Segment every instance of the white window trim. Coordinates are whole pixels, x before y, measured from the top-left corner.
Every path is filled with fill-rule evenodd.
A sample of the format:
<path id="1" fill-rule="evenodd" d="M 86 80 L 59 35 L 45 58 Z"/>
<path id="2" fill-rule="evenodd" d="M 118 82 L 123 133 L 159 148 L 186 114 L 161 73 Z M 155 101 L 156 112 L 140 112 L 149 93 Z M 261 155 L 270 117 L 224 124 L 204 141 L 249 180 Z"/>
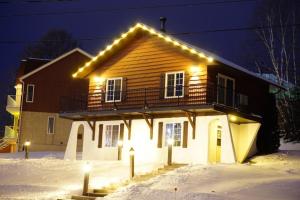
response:
<path id="1" fill-rule="evenodd" d="M 173 124 L 174 127 L 174 124 L 178 123 L 181 124 L 181 135 L 180 133 L 181 137 L 181 142 L 180 146 L 174 146 L 174 144 L 171 146 L 174 148 L 182 148 L 183 136 L 183 123 L 182 121 L 178 122 L 174 121 L 176 122 L 164 122 L 164 127 L 163 125 L 164 134 L 163 132 L 164 137 L 163 139 L 163 143 L 162 143 L 164 147 L 168 147 L 168 145 L 165 145 L 167 141 L 166 140 L 166 130 L 167 124 Z M 172 139 L 174 140 L 174 135 Z"/>
<path id="2" fill-rule="evenodd" d="M 105 129 L 104 136 L 104 140 L 102 140 L 103 144 L 102 142 L 102 147 L 110 149 L 118 148 L 118 143 L 117 146 L 113 147 L 115 146 L 106 146 L 106 141 L 107 137 L 106 137 L 107 135 L 106 134 L 107 126 L 112 126 L 112 127 L 117 125 L 118 127 L 118 137 L 117 141 L 118 139 L 117 143 L 119 141 L 120 137 L 120 124 L 108 124 L 104 125 L 104 131 Z M 110 130 L 113 131 L 113 129 Z"/>
<path id="3" fill-rule="evenodd" d="M 164 98 L 167 99 L 172 98 L 176 98 L 180 97 L 180 98 L 184 97 L 184 93 L 185 87 L 184 89 L 185 83 L 185 72 L 183 71 L 176 71 L 174 72 L 169 72 L 165 73 L 165 79 Z M 175 91 L 176 83 L 176 74 L 179 73 L 183 73 L 183 81 L 182 88 L 183 86 L 182 91 L 182 95 L 180 96 L 167 96 L 167 78 L 169 74 L 175 74 L 175 78 L 174 80 L 175 84 L 173 85 L 175 85 L 174 90 L 175 90 L 174 94 L 176 94 L 176 89 Z"/>
<path id="4" fill-rule="evenodd" d="M 227 90 L 227 83 L 226 79 L 232 80 L 233 82 L 233 91 L 234 89 L 233 94 L 233 105 L 235 105 L 235 79 L 231 77 L 218 73 L 217 78 L 217 84 L 219 87 L 219 77 L 221 77 L 225 79 L 225 87 Z M 224 102 L 225 100 L 224 105 L 226 105 L 227 101 L 226 103 L 227 95 L 226 97 L 226 93 L 225 91 Z M 217 95 L 217 101 L 219 104 L 219 95 Z"/>
<path id="5" fill-rule="evenodd" d="M 122 98 L 122 93 L 123 93 L 122 89 L 123 85 L 122 86 L 123 82 L 123 77 L 117 77 L 115 78 L 108 78 L 106 81 L 106 85 L 105 98 L 105 102 L 121 102 Z M 108 98 L 107 91 L 108 93 L 108 81 L 111 80 L 118 80 L 120 79 L 121 81 L 121 87 L 120 96 L 120 100 L 110 100 L 106 99 Z M 114 89 L 113 92 L 115 89 L 114 87 Z M 115 88 L 115 85 L 114 86 Z"/>
<path id="6" fill-rule="evenodd" d="M 47 125 L 47 134 L 51 135 L 54 134 L 55 134 L 55 125 L 56 121 L 55 116 L 48 116 Z M 55 119 L 53 121 L 53 133 L 50 133 L 49 130 L 49 119 L 51 118 Z"/>
<path id="7" fill-rule="evenodd" d="M 26 102 L 31 103 L 33 103 L 34 99 L 35 85 L 33 84 L 27 84 L 26 93 Z M 31 86 L 33 86 L 32 100 L 30 102 L 28 99 L 28 88 Z"/>

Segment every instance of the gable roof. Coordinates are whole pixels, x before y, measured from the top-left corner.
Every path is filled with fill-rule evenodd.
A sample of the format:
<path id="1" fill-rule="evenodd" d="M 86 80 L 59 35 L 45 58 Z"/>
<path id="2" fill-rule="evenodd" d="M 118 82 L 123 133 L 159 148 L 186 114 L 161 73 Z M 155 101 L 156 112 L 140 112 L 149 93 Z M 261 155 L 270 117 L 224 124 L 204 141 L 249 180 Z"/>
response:
<path id="1" fill-rule="evenodd" d="M 87 70 L 94 62 L 101 62 L 101 60 L 104 60 L 106 54 L 108 54 L 112 49 L 117 48 L 120 43 L 124 41 L 128 38 L 133 37 L 138 31 L 142 31 L 159 38 L 164 41 L 173 45 L 177 48 L 182 49 L 184 52 L 189 53 L 203 59 L 207 59 L 207 61 L 211 63 L 215 60 L 226 65 L 235 69 L 243 72 L 251 76 L 259 79 L 281 88 L 284 86 L 281 86 L 275 82 L 272 81 L 260 76 L 255 73 L 250 71 L 245 68 L 217 55 L 205 50 L 187 43 L 171 36 L 163 32 L 157 30 L 149 26 L 142 23 L 138 23 L 132 27 L 126 32 L 121 34 L 121 36 L 113 41 L 113 43 L 109 45 L 103 50 L 98 53 L 92 60 L 88 62 L 83 66 L 78 69 L 77 72 L 73 73 L 71 77 L 75 78 L 83 72 L 91 70 Z"/>
<path id="2" fill-rule="evenodd" d="M 20 77 L 19 80 L 22 80 L 36 73 L 58 61 L 74 53 L 74 52 L 78 52 L 86 56 L 91 59 L 94 57 L 91 55 L 79 48 L 76 48 L 72 50 L 67 52 L 64 54 L 43 65 L 28 73 Z"/>

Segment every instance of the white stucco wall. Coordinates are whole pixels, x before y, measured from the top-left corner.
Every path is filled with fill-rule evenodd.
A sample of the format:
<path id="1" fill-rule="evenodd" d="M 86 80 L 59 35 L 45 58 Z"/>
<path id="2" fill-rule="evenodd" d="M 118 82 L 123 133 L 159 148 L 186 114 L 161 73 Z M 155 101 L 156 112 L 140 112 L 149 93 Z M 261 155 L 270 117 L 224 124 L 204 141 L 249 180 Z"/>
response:
<path id="1" fill-rule="evenodd" d="M 136 162 L 154 162 L 167 163 L 167 146 L 165 146 L 165 133 L 166 123 L 182 123 L 182 131 L 183 129 L 183 122 L 189 120 L 185 117 L 177 117 L 175 118 L 160 118 L 154 119 L 153 134 L 153 139 L 151 140 L 148 126 L 144 119 L 132 120 L 131 136 L 131 140 L 128 140 L 128 132 L 126 126 L 124 126 L 124 136 L 122 154 L 122 161 L 128 163 L 129 159 L 129 150 L 132 146 L 135 150 L 135 156 Z M 235 159 L 231 135 L 226 115 L 220 115 L 216 116 L 198 116 L 196 119 L 196 136 L 194 140 L 192 137 L 192 128 L 189 123 L 188 132 L 188 148 L 178 147 L 173 147 L 173 162 L 180 163 L 190 163 L 194 164 L 199 163 L 206 164 L 208 161 L 208 136 L 209 132 L 208 127 L 209 123 L 213 120 L 218 119 L 222 126 L 222 147 L 221 162 L 226 163 L 234 163 Z M 82 159 L 87 160 L 117 160 L 117 148 L 105 147 L 105 125 L 120 125 L 124 121 L 118 120 L 116 121 L 96 121 L 96 127 L 95 140 L 92 142 L 92 132 L 87 122 L 77 121 L 73 123 L 65 155 L 65 159 L 76 159 L 77 130 L 81 123 L 84 125 L 84 135 L 83 152 Z M 157 148 L 158 136 L 158 123 L 163 121 L 163 133 L 162 148 Z M 98 148 L 99 123 L 104 125 L 102 144 L 102 148 Z"/>

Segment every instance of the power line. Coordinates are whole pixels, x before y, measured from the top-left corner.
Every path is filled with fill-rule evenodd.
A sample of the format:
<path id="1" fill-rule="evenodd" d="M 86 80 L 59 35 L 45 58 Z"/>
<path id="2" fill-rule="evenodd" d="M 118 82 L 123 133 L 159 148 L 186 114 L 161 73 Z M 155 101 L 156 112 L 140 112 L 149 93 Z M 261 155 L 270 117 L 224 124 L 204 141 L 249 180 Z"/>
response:
<path id="1" fill-rule="evenodd" d="M 124 11 L 143 10 L 149 9 L 170 8 L 176 8 L 181 7 L 179 8 L 185 7 L 185 8 L 201 6 L 206 5 L 212 5 L 225 4 L 230 3 L 228 4 L 241 3 L 255 2 L 258 0 L 230 0 L 226 1 L 222 0 L 223 1 L 213 1 L 215 2 L 210 1 L 198 3 L 189 3 L 173 4 L 153 5 L 141 6 L 137 6 L 122 8 L 103 8 L 91 9 L 83 10 L 63 11 L 44 12 L 38 13 L 25 13 L 15 14 L 5 15 L 1 15 L 0 18 L 14 17 L 35 16 L 56 15 L 80 14 L 98 12 L 120 12 Z"/>
<path id="2" fill-rule="evenodd" d="M 80 1 L 78 0 L 12 0 L 8 1 L 0 1 L 0 5 L 3 4 L 19 3 L 29 3 L 27 4 L 32 3 L 36 4 L 39 3 L 60 3 L 69 2 Z"/>
<path id="3" fill-rule="evenodd" d="M 176 36 L 181 36 L 179 35 L 187 36 L 191 36 L 201 34 L 205 34 L 221 32 L 225 32 L 242 31 L 251 31 L 267 29 L 272 28 L 278 28 L 281 26 L 279 25 L 272 25 L 274 26 L 254 27 L 243 27 L 229 28 L 215 29 L 198 31 L 190 32 L 184 32 L 172 33 L 168 33 L 169 35 Z M 22 40 L 24 41 L 18 40 L 11 40 L 1 41 L 0 39 L 0 44 L 24 44 L 29 43 L 27 44 L 34 43 L 41 43 L 41 41 L 28 41 Z M 107 36 L 97 36 L 95 37 L 86 37 L 77 39 L 73 39 L 73 40 L 80 41 L 88 41 L 110 39 L 113 37 Z M 285 27 L 296 27 L 300 26 L 300 24 L 291 24 L 284 26 Z M 61 42 L 61 40 L 49 40 L 45 42 L 47 42 L 51 43 L 52 42 Z"/>

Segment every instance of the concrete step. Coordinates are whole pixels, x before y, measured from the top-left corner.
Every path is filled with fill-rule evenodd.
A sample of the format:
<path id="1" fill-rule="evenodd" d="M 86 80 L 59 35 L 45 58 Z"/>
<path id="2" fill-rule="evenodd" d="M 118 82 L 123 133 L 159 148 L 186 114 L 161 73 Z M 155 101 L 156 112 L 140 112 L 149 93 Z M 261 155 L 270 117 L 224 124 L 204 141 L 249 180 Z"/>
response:
<path id="1" fill-rule="evenodd" d="M 76 200 L 94 200 L 97 198 L 93 196 L 89 196 L 77 195 L 73 195 L 72 194 L 71 199 Z"/>
<path id="2" fill-rule="evenodd" d="M 108 193 L 88 193 L 87 195 L 90 197 L 104 197 L 108 195 Z"/>

